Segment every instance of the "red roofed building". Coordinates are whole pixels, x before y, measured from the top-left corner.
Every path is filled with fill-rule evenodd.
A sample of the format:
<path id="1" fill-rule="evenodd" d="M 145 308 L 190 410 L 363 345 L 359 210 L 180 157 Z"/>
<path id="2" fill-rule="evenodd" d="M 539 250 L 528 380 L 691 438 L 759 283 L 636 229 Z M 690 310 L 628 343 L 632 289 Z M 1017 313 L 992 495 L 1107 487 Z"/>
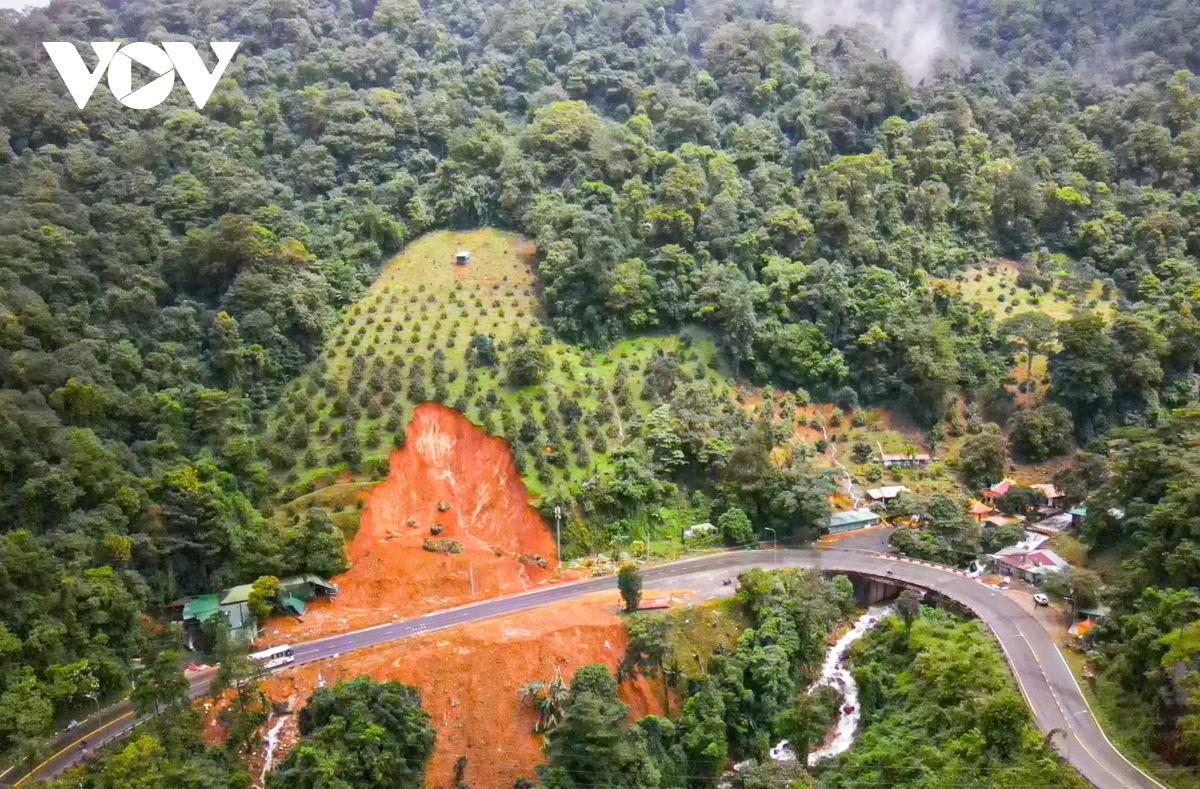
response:
<path id="1" fill-rule="evenodd" d="M 1051 550 L 1041 549 L 1031 551 L 1019 548 L 1010 548 L 993 555 L 997 570 L 1002 575 L 1016 576 L 1030 583 L 1037 583 L 1047 573 L 1063 571 L 1069 567 L 1068 563 Z"/>
<path id="2" fill-rule="evenodd" d="M 982 498 L 990 504 L 994 504 L 995 500 L 1009 491 L 1017 483 L 1009 477 L 1005 479 L 991 486 L 980 491 Z"/>

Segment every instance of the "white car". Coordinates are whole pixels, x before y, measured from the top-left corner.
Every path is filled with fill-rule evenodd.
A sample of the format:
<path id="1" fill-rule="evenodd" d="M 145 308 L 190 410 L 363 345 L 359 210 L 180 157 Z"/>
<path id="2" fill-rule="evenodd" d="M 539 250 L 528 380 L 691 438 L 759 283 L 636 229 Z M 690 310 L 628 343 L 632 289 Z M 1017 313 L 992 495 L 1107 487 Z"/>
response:
<path id="1" fill-rule="evenodd" d="M 1048 606 L 1050 602 L 1049 598 L 1044 594 L 1038 593 L 1032 596 L 1036 606 Z"/>

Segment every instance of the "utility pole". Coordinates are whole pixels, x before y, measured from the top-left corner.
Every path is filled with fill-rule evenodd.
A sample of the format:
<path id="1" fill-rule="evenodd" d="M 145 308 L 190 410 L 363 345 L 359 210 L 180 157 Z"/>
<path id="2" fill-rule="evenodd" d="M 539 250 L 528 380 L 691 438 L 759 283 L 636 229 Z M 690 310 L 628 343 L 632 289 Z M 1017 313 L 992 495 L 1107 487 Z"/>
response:
<path id="1" fill-rule="evenodd" d="M 471 590 L 471 595 L 473 599 L 475 596 L 475 588 L 473 576 L 473 564 L 469 564 L 469 574 Z"/>
<path id="2" fill-rule="evenodd" d="M 554 511 L 556 526 L 556 556 L 557 556 L 559 572 L 561 573 L 562 558 L 561 545 L 561 531 L 560 527 L 561 513 L 561 507 L 555 504 Z"/>

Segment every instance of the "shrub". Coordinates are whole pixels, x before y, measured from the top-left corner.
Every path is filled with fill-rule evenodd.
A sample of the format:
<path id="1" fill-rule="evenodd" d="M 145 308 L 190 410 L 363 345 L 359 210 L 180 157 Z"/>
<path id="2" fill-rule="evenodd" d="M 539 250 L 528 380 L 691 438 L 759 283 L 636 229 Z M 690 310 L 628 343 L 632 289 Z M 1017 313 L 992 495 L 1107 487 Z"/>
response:
<path id="1" fill-rule="evenodd" d="M 734 507 L 727 510 L 718 518 L 717 525 L 725 544 L 731 545 L 744 546 L 752 544 L 757 538 L 752 524 L 748 516 L 742 509 Z"/>

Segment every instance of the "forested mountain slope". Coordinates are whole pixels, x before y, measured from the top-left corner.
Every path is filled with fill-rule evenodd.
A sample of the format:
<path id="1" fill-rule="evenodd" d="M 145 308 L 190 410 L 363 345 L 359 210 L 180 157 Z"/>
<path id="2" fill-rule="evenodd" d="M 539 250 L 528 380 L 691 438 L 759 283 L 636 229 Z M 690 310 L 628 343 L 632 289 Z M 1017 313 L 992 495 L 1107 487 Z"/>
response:
<path id="1" fill-rule="evenodd" d="M 263 437 L 279 389 L 302 372 L 387 255 L 429 229 L 491 225 L 522 232 L 535 240 L 544 318 L 560 341 L 603 347 L 629 334 L 699 324 L 712 328 L 730 369 L 746 381 L 900 405 L 930 430 L 941 430 L 955 396 L 981 403 L 998 422 L 1013 412 L 1008 335 L 991 316 L 930 281 L 999 256 L 1028 259 L 1022 274 L 1034 300 L 1057 288 L 1084 310 L 1058 327 L 1049 396 L 1069 410 L 1079 441 L 1118 425 L 1141 425 L 1197 399 L 1200 327 L 1196 319 L 1200 152 L 1200 106 L 1185 68 L 1196 68 L 1196 2 L 970 2 L 948 9 L 956 51 L 914 86 L 870 30 L 806 31 L 793 11 L 763 3 L 615 2 L 254 2 L 80 2 L 0 16 L 0 498 L 0 713 L 0 739 L 13 748 L 38 742 L 51 719 L 124 687 L 129 661 L 147 646 L 138 621 L 178 595 L 312 567 L 306 546 L 331 539 L 328 519 L 295 524 L 270 518 L 277 486 Z M 180 88 L 154 110 L 126 110 L 101 85 L 82 112 L 69 97 L 40 42 L 111 40 L 241 41 L 235 60 L 202 112 Z M 688 461 L 706 475 L 734 453 L 726 435 L 705 435 Z M 757 492 L 763 510 L 797 507 L 791 477 Z M 1086 311 L 1096 278 L 1117 310 L 1110 322 Z"/>

